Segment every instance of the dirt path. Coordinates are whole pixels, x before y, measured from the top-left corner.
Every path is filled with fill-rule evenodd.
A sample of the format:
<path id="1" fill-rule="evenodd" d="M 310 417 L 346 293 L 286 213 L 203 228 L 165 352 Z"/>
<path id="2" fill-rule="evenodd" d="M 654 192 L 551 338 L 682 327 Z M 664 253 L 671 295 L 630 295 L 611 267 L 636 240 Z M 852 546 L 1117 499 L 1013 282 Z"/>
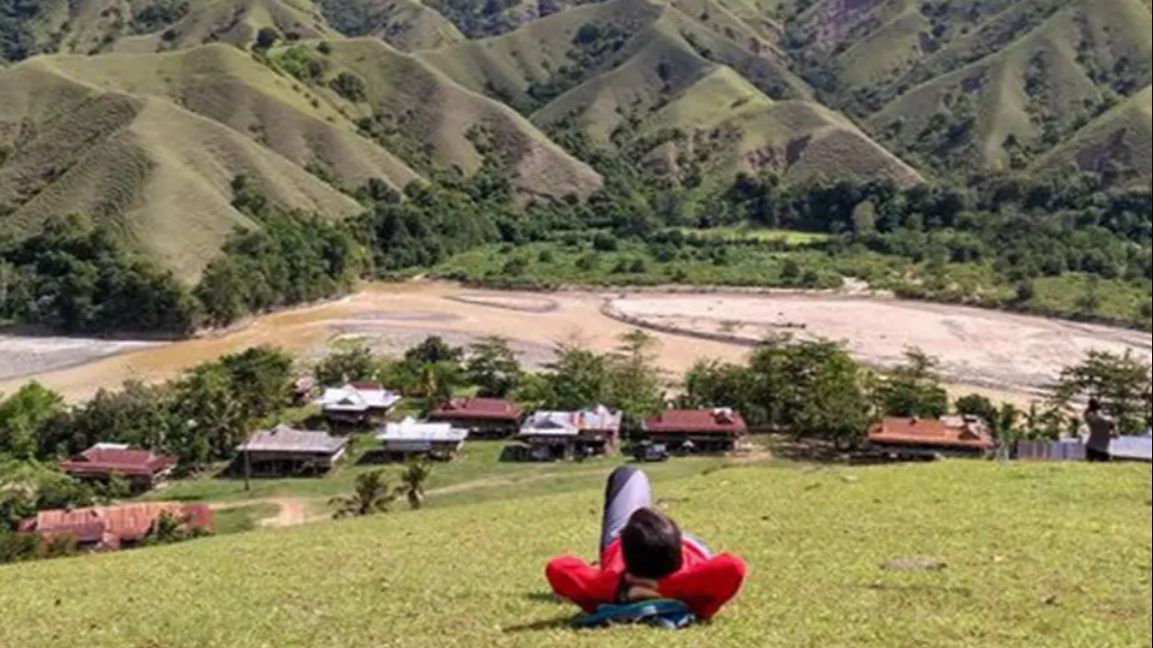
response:
<path id="1" fill-rule="evenodd" d="M 215 511 L 221 511 L 230 510 L 263 504 L 275 504 L 278 509 L 276 515 L 258 520 L 257 525 L 263 528 L 275 528 L 296 526 L 312 522 L 328 519 L 327 515 L 309 514 L 309 503 L 315 500 L 295 497 L 272 497 L 249 500 L 213 503 L 209 506 Z"/>

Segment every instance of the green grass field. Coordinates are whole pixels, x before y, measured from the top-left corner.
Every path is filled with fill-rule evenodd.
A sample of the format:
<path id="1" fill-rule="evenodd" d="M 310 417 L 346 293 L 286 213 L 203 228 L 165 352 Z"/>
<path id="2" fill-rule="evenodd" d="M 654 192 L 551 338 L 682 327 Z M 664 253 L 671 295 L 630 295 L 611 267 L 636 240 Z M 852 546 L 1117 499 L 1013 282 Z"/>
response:
<path id="1" fill-rule="evenodd" d="M 467 443 L 461 457 L 455 462 L 434 464 L 433 473 L 427 485 L 429 506 L 447 506 L 560 492 L 568 492 L 594 486 L 624 458 L 595 459 L 580 463 L 500 463 L 499 458 L 506 441 L 475 441 Z M 253 502 L 253 506 L 266 505 L 269 500 L 288 498 L 302 500 L 310 516 L 322 516 L 329 511 L 328 501 L 333 497 L 352 494 L 357 475 L 381 468 L 390 474 L 393 484 L 398 484 L 404 464 L 374 464 L 360 461 L 365 452 L 376 444 L 369 436 L 357 436 L 348 461 L 326 476 L 316 478 L 252 479 L 251 490 L 245 490 L 243 479 L 233 476 L 220 476 L 221 466 L 204 477 L 175 481 L 162 489 L 148 494 L 145 499 L 191 501 L 236 505 Z M 685 459 L 653 466 L 654 474 L 670 479 L 696 474 L 715 469 L 723 464 L 723 459 L 706 457 Z M 276 508 L 254 508 L 244 505 L 224 511 L 227 532 L 252 528 L 253 520 L 274 515 Z"/>
<path id="2" fill-rule="evenodd" d="M 592 559 L 601 498 L 600 474 L 575 491 L 555 494 L 526 484 L 519 498 L 236 535 L 159 548 L 0 567 L 0 645 L 27 648 L 68 645 L 82 636 L 85 646 L 768 646 L 1149 646 L 1151 534 L 1150 469 L 1143 465 L 1019 464 L 957 461 L 864 468 L 833 468 L 781 462 L 708 471 L 689 476 L 653 475 L 660 505 L 715 547 L 742 555 L 752 568 L 743 593 L 713 623 L 674 634 L 636 628 L 577 632 L 568 627 L 575 610 L 553 599 L 542 576 L 548 558 L 566 552 Z M 945 564 L 939 571 L 899 572 L 882 569 L 887 560 L 922 556 Z"/>

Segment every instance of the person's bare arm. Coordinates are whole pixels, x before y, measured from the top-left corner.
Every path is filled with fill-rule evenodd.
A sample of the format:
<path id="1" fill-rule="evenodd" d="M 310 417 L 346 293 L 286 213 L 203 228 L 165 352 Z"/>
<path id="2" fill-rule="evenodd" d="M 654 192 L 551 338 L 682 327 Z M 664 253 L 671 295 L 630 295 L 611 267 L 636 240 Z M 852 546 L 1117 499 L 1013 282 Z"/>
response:
<path id="1" fill-rule="evenodd" d="M 627 587 L 625 598 L 630 602 L 637 602 L 663 598 L 658 589 L 658 581 L 638 578 L 625 573 L 622 577 Z"/>

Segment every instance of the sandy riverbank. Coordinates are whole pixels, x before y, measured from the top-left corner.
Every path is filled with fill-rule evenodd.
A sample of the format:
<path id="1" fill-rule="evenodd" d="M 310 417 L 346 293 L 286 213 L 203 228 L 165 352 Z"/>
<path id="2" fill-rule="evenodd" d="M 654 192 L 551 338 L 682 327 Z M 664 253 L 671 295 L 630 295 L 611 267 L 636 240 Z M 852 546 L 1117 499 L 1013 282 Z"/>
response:
<path id="1" fill-rule="evenodd" d="M 1150 338 L 1142 333 L 959 307 L 823 294 L 644 293 L 571 291 L 550 294 L 485 291 L 442 283 L 417 282 L 401 284 L 371 284 L 347 299 L 261 316 L 239 330 L 167 344 L 116 349 L 101 341 L 45 341 L 53 338 L 7 338 L 2 341 L 9 352 L 0 356 L 0 392 L 9 392 L 33 378 L 73 399 L 84 399 L 101 387 L 113 387 L 130 378 L 154 382 L 171 378 L 187 367 L 255 345 L 270 344 L 304 356 L 319 356 L 335 337 L 362 336 L 381 352 L 397 352 L 433 333 L 458 345 L 484 335 L 504 335 L 525 355 L 526 364 L 538 366 L 549 359 L 549 348 L 572 339 L 604 352 L 633 325 L 605 313 L 616 312 L 632 321 L 656 325 L 661 365 L 672 374 L 683 372 L 700 358 L 741 359 L 748 353 L 750 343 L 772 330 L 842 339 L 861 360 L 882 366 L 897 361 L 906 345 L 916 345 L 943 359 L 945 373 L 959 392 L 974 390 L 1020 402 L 1091 347 L 1115 350 L 1131 348 L 1149 358 Z M 729 339 L 703 339 L 702 333 Z"/>

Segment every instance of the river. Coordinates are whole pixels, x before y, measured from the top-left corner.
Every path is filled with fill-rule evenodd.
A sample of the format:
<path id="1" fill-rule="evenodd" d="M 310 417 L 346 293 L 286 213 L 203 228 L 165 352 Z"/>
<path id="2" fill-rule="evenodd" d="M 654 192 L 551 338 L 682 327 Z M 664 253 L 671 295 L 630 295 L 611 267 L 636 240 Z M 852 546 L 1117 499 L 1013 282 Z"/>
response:
<path id="1" fill-rule="evenodd" d="M 457 345 L 486 334 L 508 337 L 532 367 L 546 363 L 555 344 L 574 341 L 604 352 L 614 347 L 618 336 L 632 328 L 618 316 L 654 327 L 660 365 L 673 376 L 705 357 L 738 362 L 758 336 L 778 330 L 845 341 L 852 352 L 866 362 L 883 365 L 898 358 L 904 346 L 916 345 L 943 360 L 942 370 L 955 393 L 972 391 L 1020 403 L 1027 401 L 1065 365 L 1077 361 L 1089 347 L 1118 351 L 1130 349 L 1144 358 L 1150 358 L 1149 334 L 968 308 L 819 293 L 742 294 L 738 293 L 680 292 L 672 294 L 626 291 L 567 291 L 545 294 L 477 290 L 450 283 L 419 282 L 370 284 L 341 300 L 263 315 L 233 329 L 170 343 L 143 343 L 0 336 L 0 393 L 9 393 L 33 378 L 71 400 L 83 400 L 102 387 L 114 387 L 131 378 L 153 383 L 172 378 L 188 367 L 257 345 L 273 345 L 305 357 L 318 357 L 336 337 L 364 337 L 382 352 L 399 351 L 433 333 Z"/>

